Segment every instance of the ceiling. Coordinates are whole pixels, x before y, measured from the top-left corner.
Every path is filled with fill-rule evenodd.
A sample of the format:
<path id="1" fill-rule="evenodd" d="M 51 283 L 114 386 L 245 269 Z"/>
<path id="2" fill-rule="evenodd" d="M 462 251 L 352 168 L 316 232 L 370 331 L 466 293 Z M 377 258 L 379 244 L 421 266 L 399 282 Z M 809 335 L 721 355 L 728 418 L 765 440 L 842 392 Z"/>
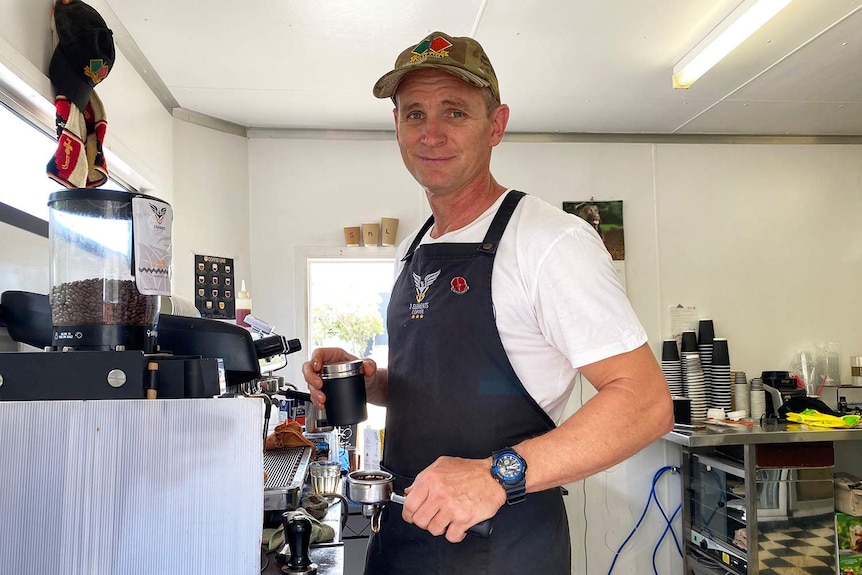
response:
<path id="1" fill-rule="evenodd" d="M 739 4 L 742 0 L 438 0 L 434 3 L 414 0 L 210 0 L 206 3 L 169 0 L 105 0 L 114 14 L 104 15 L 114 31 L 118 46 L 169 108 L 249 128 L 309 130 L 392 130 L 391 102 L 374 98 L 370 89 L 379 76 L 390 70 L 398 53 L 436 29 L 455 36 L 470 35 L 481 41 L 496 68 L 503 101 L 511 106 L 509 133 L 835 135 L 862 136 L 862 0 L 796 0 L 687 90 L 672 89 L 672 66 Z"/>

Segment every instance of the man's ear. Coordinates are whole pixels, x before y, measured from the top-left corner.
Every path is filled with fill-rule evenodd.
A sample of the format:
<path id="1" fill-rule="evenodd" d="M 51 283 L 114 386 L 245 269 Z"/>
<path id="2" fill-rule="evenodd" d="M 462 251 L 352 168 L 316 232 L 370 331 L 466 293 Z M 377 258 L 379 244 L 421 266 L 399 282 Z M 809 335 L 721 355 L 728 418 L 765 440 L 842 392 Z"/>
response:
<path id="1" fill-rule="evenodd" d="M 508 122 L 510 110 L 507 104 L 501 104 L 491 113 L 492 129 L 492 134 L 491 145 L 495 146 L 501 142 Z"/>

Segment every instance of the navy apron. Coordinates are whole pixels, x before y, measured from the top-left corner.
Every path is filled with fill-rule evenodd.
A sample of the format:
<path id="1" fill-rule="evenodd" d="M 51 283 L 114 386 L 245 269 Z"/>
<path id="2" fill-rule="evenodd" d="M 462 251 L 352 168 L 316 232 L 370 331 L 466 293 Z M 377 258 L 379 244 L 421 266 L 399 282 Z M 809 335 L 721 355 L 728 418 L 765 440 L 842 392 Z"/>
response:
<path id="1" fill-rule="evenodd" d="M 511 190 L 502 203 L 482 243 L 449 243 L 418 245 L 434 221 L 431 217 L 420 231 L 404 258 L 405 266 L 394 285 L 388 311 L 389 356 L 387 417 L 382 466 L 395 475 L 394 488 L 398 494 L 411 484 L 416 475 L 442 455 L 476 459 L 488 458 L 493 451 L 552 430 L 555 424 L 527 392 L 509 362 L 496 327 L 491 294 L 492 269 L 499 241 L 523 193 Z M 402 521 L 400 505 L 388 504 L 383 508 L 379 532 L 370 537 L 365 575 L 501 575 L 514 574 L 571 575 L 569 526 L 559 487 L 527 495 L 526 500 L 513 506 L 503 505 L 493 519 L 493 533 L 485 539 L 469 534 L 458 544 Z"/>

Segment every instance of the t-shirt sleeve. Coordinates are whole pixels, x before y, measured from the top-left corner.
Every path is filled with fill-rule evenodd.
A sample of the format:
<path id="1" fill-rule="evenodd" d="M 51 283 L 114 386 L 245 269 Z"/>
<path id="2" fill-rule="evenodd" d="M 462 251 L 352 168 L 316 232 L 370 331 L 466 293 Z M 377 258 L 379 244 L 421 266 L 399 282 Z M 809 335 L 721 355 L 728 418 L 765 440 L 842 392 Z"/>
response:
<path id="1" fill-rule="evenodd" d="M 576 224 L 567 229 L 554 240 L 536 266 L 535 307 L 540 328 L 549 342 L 564 354 L 575 368 L 633 350 L 647 341 L 647 336 L 628 299 L 616 275 L 612 259 L 598 235 L 586 226 Z"/>

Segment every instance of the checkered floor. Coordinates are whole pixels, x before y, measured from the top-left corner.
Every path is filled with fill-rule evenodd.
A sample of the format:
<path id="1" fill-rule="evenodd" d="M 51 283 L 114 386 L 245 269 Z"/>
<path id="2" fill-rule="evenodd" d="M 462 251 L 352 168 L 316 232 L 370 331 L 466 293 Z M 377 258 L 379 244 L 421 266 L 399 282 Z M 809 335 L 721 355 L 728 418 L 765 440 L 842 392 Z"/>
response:
<path id="1" fill-rule="evenodd" d="M 835 543 L 834 527 L 821 519 L 812 522 L 806 528 L 794 527 L 777 527 L 770 529 L 770 524 L 762 524 L 758 543 L 759 571 L 760 575 L 832 575 L 836 574 Z"/>

